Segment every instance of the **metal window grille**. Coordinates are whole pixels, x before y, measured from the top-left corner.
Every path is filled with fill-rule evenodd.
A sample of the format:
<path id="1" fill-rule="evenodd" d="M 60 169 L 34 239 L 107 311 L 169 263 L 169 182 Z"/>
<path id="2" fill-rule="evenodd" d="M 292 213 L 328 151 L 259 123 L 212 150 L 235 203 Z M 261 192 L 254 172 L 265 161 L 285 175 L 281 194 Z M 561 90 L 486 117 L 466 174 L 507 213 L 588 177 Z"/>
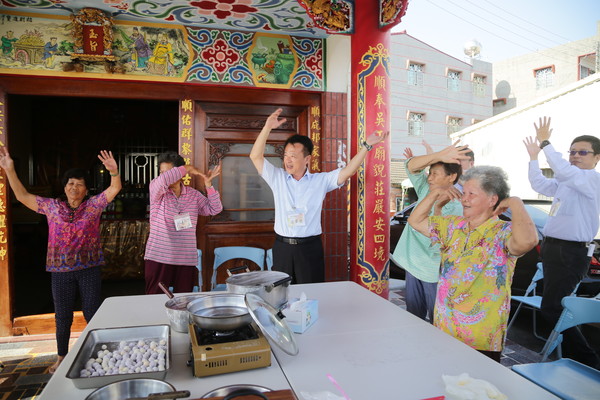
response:
<path id="1" fill-rule="evenodd" d="M 476 96 L 480 97 L 484 97 L 485 95 L 485 88 L 486 80 L 484 76 L 480 76 L 476 75 L 473 79 L 473 94 Z"/>
<path id="2" fill-rule="evenodd" d="M 416 113 L 410 113 L 409 117 L 408 126 L 408 136 L 423 136 L 424 132 L 424 114 Z"/>
<path id="3" fill-rule="evenodd" d="M 551 67 L 540 69 L 535 71 L 536 81 L 536 89 L 547 88 L 553 86 L 553 78 L 554 74 Z"/>
<path id="4" fill-rule="evenodd" d="M 447 82 L 448 90 L 451 91 L 458 92 L 460 89 L 460 76 L 461 76 L 460 72 L 456 71 L 449 71 L 448 74 L 447 78 Z"/>
<path id="5" fill-rule="evenodd" d="M 409 65 L 408 74 L 408 83 L 409 85 L 418 86 L 423 86 L 423 65 L 421 64 L 411 64 Z"/>
<path id="6" fill-rule="evenodd" d="M 447 129 L 447 134 L 450 135 L 453 133 L 458 132 L 461 128 L 462 122 L 462 118 L 450 117 L 448 118 Z"/>

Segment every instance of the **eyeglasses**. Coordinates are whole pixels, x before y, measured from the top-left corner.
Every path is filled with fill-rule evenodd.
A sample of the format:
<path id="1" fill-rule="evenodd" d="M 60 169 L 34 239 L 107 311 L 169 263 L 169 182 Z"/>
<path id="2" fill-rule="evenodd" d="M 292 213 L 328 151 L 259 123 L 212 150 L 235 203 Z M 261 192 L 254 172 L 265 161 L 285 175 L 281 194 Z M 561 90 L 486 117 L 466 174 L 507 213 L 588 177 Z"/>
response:
<path id="1" fill-rule="evenodd" d="M 572 156 L 576 156 L 574 155 L 578 154 L 581 156 L 587 156 L 585 155 L 592 153 L 590 154 L 595 154 L 595 152 L 593 151 L 584 150 L 580 150 L 578 151 L 566 151 Z"/>

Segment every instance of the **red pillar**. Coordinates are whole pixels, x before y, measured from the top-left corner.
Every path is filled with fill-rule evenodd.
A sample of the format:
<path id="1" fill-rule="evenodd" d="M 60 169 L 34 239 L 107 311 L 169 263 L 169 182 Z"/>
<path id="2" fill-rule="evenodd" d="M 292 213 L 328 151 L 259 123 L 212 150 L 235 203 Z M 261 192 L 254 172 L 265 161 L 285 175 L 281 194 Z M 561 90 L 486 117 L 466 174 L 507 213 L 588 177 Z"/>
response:
<path id="1" fill-rule="evenodd" d="M 350 275 L 352 280 L 387 299 L 389 292 L 389 240 L 390 142 L 389 138 L 376 146 L 369 152 L 365 161 L 351 181 L 351 205 L 350 234 L 351 244 Z M 390 106 L 391 90 L 389 53 L 390 33 L 379 29 L 379 9 L 372 0 L 355 0 L 355 32 L 352 37 L 351 54 L 351 123 L 350 127 L 351 147 L 351 155 L 355 154 L 367 136 L 376 131 L 383 133 L 390 130 Z"/>

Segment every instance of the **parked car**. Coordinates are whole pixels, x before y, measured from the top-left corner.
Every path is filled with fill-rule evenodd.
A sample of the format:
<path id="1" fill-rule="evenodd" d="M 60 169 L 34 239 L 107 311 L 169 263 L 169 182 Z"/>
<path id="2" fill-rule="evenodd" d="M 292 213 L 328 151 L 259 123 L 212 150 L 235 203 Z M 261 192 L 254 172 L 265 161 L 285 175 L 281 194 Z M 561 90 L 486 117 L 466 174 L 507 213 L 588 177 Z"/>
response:
<path id="1" fill-rule="evenodd" d="M 538 232 L 539 244 L 517 260 L 512 285 L 512 295 L 523 295 L 529 284 L 537 268 L 537 263 L 541 261 L 540 252 L 540 245 L 543 238 L 543 228 L 546 222 L 552 201 L 542 200 L 524 200 L 526 209 L 533 221 Z M 597 259 L 600 259 L 600 235 L 595 238 L 596 245 L 595 254 L 589 267 L 588 276 L 578 290 L 578 295 L 589 296 L 594 296 L 600 292 L 600 264 Z M 397 213 L 391 218 L 390 227 L 390 247 L 392 254 L 404 229 L 407 223 L 408 218 L 417 203 L 413 203 Z M 390 259 L 390 278 L 399 279 L 405 279 L 405 272 L 403 268 Z M 511 221 L 511 213 L 509 209 L 499 217 L 507 221 Z M 543 281 L 538 287 L 543 286 Z"/>

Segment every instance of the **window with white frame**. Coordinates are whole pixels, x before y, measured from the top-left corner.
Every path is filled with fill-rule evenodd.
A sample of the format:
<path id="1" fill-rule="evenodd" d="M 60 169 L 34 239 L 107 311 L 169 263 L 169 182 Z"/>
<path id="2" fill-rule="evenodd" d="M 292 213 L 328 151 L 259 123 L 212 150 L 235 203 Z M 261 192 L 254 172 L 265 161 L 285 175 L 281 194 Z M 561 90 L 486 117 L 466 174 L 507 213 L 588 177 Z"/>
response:
<path id="1" fill-rule="evenodd" d="M 476 96 L 480 97 L 484 97 L 485 93 L 486 77 L 482 75 L 474 75 L 473 78 L 473 94 Z"/>
<path id="2" fill-rule="evenodd" d="M 460 86 L 461 72 L 459 71 L 455 71 L 449 70 L 447 76 L 447 87 L 449 91 L 457 92 L 460 91 Z"/>
<path id="3" fill-rule="evenodd" d="M 423 76 L 424 66 L 425 65 L 411 62 L 408 69 L 408 84 L 410 85 L 422 87 L 423 85 Z"/>
<path id="4" fill-rule="evenodd" d="M 409 113 L 408 130 L 408 136 L 423 136 L 424 132 L 424 122 L 425 114 L 421 113 Z"/>
<path id="5" fill-rule="evenodd" d="M 536 85 L 536 89 L 541 89 L 551 87 L 553 86 L 554 68 L 551 66 L 535 70 Z"/>
<path id="6" fill-rule="evenodd" d="M 450 135 L 460 130 L 462 125 L 462 118 L 454 117 L 448 117 L 447 122 L 447 134 Z"/>

